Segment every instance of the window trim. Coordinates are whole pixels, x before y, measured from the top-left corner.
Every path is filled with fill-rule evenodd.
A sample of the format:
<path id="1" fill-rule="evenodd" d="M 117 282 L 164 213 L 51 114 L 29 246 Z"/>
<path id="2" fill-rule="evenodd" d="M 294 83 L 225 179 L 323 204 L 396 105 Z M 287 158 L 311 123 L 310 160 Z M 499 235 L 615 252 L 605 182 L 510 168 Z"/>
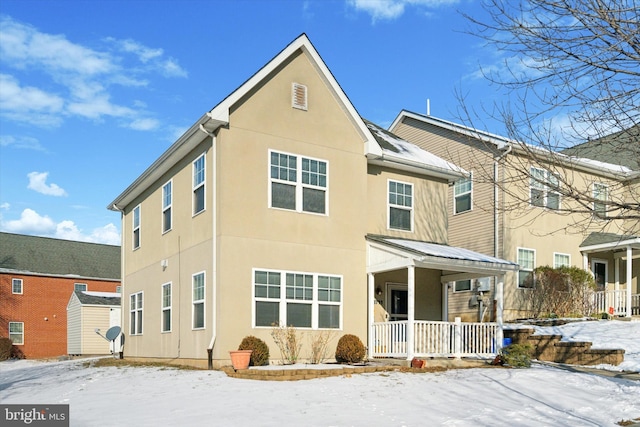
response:
<path id="1" fill-rule="evenodd" d="M 195 159 L 192 163 L 193 189 L 192 187 L 192 218 L 200 214 L 206 210 L 206 153 L 203 153 Z M 203 208 L 196 212 L 196 191 L 203 186 L 203 195 L 202 193 L 203 200 L 202 204 Z M 200 183 L 196 183 L 196 163 L 202 158 L 202 180 Z"/>
<path id="2" fill-rule="evenodd" d="M 129 295 L 129 306 L 130 310 L 129 323 L 129 336 L 138 336 L 143 335 L 144 329 L 144 320 L 143 322 L 144 314 L 144 291 L 139 291 L 133 293 Z M 135 305 L 136 306 L 132 307 L 132 296 L 135 300 Z M 135 322 L 131 321 L 133 315 Z M 132 332 L 133 329 L 136 332 Z"/>
<path id="3" fill-rule="evenodd" d="M 387 181 L 386 191 L 387 217 L 387 229 L 390 230 L 414 233 L 414 213 L 416 196 L 413 183 L 401 181 L 394 179 L 388 178 Z M 392 205 L 389 200 L 390 192 L 390 183 L 392 182 L 408 186 L 411 188 L 411 205 L 409 209 L 405 206 L 398 205 L 396 204 Z M 410 214 L 410 222 L 409 229 L 404 229 L 391 227 L 391 208 L 403 210 L 408 210 Z"/>
<path id="4" fill-rule="evenodd" d="M 141 206 L 139 203 L 132 211 L 132 250 L 135 250 L 141 247 Z M 138 242 L 136 247 L 136 232 L 137 230 Z M 136 210 L 137 211 L 137 215 L 138 223 L 136 227 Z"/>
<path id="5" fill-rule="evenodd" d="M 12 294 L 21 295 L 23 294 L 23 279 L 17 278 L 12 278 Z M 16 292 L 15 289 L 17 283 L 19 283 L 19 292 Z"/>
<path id="6" fill-rule="evenodd" d="M 161 285 L 161 304 L 160 329 L 161 333 L 168 333 L 172 331 L 172 323 L 173 319 L 172 312 L 172 301 L 173 295 L 172 282 L 168 282 Z M 164 315 L 167 310 L 169 313 L 169 328 L 165 329 Z M 169 290 L 169 302 L 168 306 L 165 306 L 165 298 L 164 291 L 167 286 Z"/>
<path id="7" fill-rule="evenodd" d="M 473 173 L 471 170 L 469 177 L 455 181 L 453 187 L 453 215 L 456 215 L 472 211 L 473 209 Z M 469 209 L 463 211 L 457 212 L 457 205 L 456 201 L 458 197 L 464 196 L 468 194 L 470 200 L 469 205 Z M 457 183 L 464 180 L 468 180 L 470 184 L 470 189 L 460 194 L 456 194 Z"/>
<path id="8" fill-rule="evenodd" d="M 165 234 L 172 230 L 173 226 L 173 208 L 172 210 L 173 202 L 173 179 L 171 179 L 162 186 L 161 203 L 161 226 L 162 234 Z M 170 190 L 169 199 L 169 204 L 165 207 L 165 201 L 166 197 L 165 193 L 165 189 L 168 185 Z M 165 213 L 168 209 L 169 213 L 169 218 L 170 226 L 166 229 L 165 218 Z"/>
<path id="9" fill-rule="evenodd" d="M 274 149 L 268 149 L 268 165 L 267 169 L 268 183 L 268 208 L 271 209 L 322 216 L 329 216 L 329 197 L 330 165 L 328 160 L 308 156 Z M 271 159 L 273 153 L 294 157 L 296 158 L 296 181 L 291 181 L 271 177 L 271 170 L 272 166 Z M 324 163 L 326 169 L 325 173 L 326 179 L 325 186 L 316 185 L 303 183 L 303 171 L 302 167 L 304 159 Z M 276 183 L 293 186 L 295 194 L 295 209 L 290 209 L 273 206 L 273 184 Z M 303 194 L 305 188 L 324 191 L 324 212 L 315 212 L 304 210 L 304 205 Z"/>
<path id="10" fill-rule="evenodd" d="M 566 253 L 557 252 L 553 252 L 553 264 L 554 268 L 559 268 L 566 265 L 559 265 L 558 264 L 556 261 L 556 256 L 566 256 L 568 259 L 568 264 L 567 262 L 566 267 L 570 267 L 571 265 L 571 255 Z"/>
<path id="11" fill-rule="evenodd" d="M 605 183 L 601 182 L 593 182 L 592 186 L 593 206 L 593 214 L 594 218 L 602 220 L 606 219 L 608 217 L 607 213 L 607 209 L 609 198 L 609 185 Z M 599 193 L 604 189 L 604 199 L 599 199 Z M 602 213 L 598 210 L 597 205 L 602 205 L 603 209 Z M 600 187 L 600 189 L 597 193 L 596 187 Z"/>
<path id="12" fill-rule="evenodd" d="M 529 204 L 531 207 L 547 209 L 557 211 L 561 209 L 561 204 L 562 200 L 560 192 L 550 188 L 550 178 L 553 177 L 558 182 L 557 187 L 560 188 L 560 180 L 555 174 L 547 169 L 539 168 L 540 167 L 530 166 L 529 175 Z M 534 189 L 542 192 L 542 206 L 535 205 L 533 202 L 533 197 L 532 193 Z M 558 198 L 558 204 L 557 208 L 549 207 L 548 203 L 549 199 L 549 194 L 555 194 Z M 535 170 L 540 171 L 543 177 L 543 181 L 542 182 L 535 178 L 533 171 Z M 534 182 L 538 184 L 540 188 L 534 187 Z"/>
<path id="13" fill-rule="evenodd" d="M 18 321 L 9 321 L 8 324 L 8 332 L 9 338 L 11 341 L 13 345 L 24 345 L 25 341 L 25 335 L 24 322 Z M 20 324 L 21 326 L 21 332 L 17 333 L 18 332 L 13 332 L 14 335 L 19 334 L 20 334 L 22 338 L 21 342 L 17 343 L 12 340 L 11 337 L 12 334 L 11 327 L 14 324 Z"/>
<path id="14" fill-rule="evenodd" d="M 535 276 L 533 273 L 536 267 L 536 249 L 521 247 L 516 247 L 516 254 L 517 264 L 520 266 L 517 273 L 517 279 L 516 284 L 518 289 L 530 289 L 535 287 Z M 532 268 L 522 268 L 520 261 L 520 250 L 532 252 L 533 254 L 533 264 Z M 520 272 L 522 271 L 529 272 L 532 276 L 532 282 L 533 282 L 531 287 L 527 287 L 521 286 L 520 281 Z"/>
<path id="15" fill-rule="evenodd" d="M 333 274 L 262 268 L 252 268 L 251 272 L 252 322 L 252 328 L 259 329 L 272 328 L 272 326 L 260 326 L 256 325 L 256 302 L 265 302 L 278 303 L 278 315 L 279 321 L 282 325 L 287 324 L 287 303 L 300 304 L 306 304 L 311 305 L 311 327 L 304 327 L 296 326 L 297 329 L 306 330 L 317 330 L 342 331 L 344 319 L 344 276 L 340 274 Z M 312 296 L 311 300 L 303 299 L 287 298 L 286 291 L 288 274 L 312 276 Z M 280 282 L 279 286 L 280 294 L 280 298 L 257 297 L 255 292 L 256 286 L 256 272 L 276 273 L 280 274 Z M 320 300 L 319 295 L 319 277 L 336 278 L 340 279 L 340 301 L 328 301 Z M 328 306 L 339 306 L 339 324 L 337 328 L 323 328 L 319 327 L 320 320 L 319 316 L 320 306 Z"/>
<path id="16" fill-rule="evenodd" d="M 87 283 L 76 282 L 75 284 L 74 282 L 74 293 L 75 291 L 79 291 L 83 292 L 88 291 L 88 287 Z M 84 289 L 78 289 L 79 285 L 82 286 L 84 286 Z"/>
<path id="17" fill-rule="evenodd" d="M 192 274 L 192 283 L 191 292 L 192 302 L 191 306 L 192 306 L 191 326 L 192 330 L 202 330 L 206 328 L 206 271 L 202 271 Z M 194 293 L 195 277 L 202 275 L 203 279 L 203 285 L 202 283 L 203 291 L 202 299 L 194 300 Z M 202 313 L 203 311 L 202 326 L 195 327 L 195 306 L 201 304 L 202 304 Z"/>

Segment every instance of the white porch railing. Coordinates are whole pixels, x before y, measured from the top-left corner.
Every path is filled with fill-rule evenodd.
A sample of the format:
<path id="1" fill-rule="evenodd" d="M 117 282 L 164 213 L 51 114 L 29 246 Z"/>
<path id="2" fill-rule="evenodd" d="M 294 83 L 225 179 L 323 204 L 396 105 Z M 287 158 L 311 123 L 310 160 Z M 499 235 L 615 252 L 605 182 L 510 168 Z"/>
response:
<path id="1" fill-rule="evenodd" d="M 618 316 L 623 316 L 627 314 L 627 298 L 626 289 L 621 290 L 611 290 L 594 292 L 592 298 L 592 307 L 595 313 L 606 313 Z M 640 315 L 640 294 L 631 294 L 631 315 Z M 612 307 L 613 313 L 609 312 Z"/>
<path id="2" fill-rule="evenodd" d="M 414 347 L 412 354 L 417 357 L 494 357 L 497 351 L 495 346 L 498 327 L 497 323 L 473 323 L 430 321 L 414 321 L 413 326 Z M 393 321 L 395 322 L 374 323 L 372 327 L 373 357 L 399 357 L 404 358 L 408 357 L 406 338 L 407 321 Z"/>

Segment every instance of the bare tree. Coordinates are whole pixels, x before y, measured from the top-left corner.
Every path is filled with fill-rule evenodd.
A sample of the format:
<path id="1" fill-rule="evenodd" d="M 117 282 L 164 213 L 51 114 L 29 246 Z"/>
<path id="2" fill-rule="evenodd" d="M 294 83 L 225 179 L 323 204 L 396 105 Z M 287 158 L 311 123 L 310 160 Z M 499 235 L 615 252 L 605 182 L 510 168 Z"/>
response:
<path id="1" fill-rule="evenodd" d="M 506 90 L 505 100 L 482 112 L 503 123 L 507 138 L 518 156 L 509 156 L 512 176 L 506 176 L 496 183 L 512 202 L 503 208 L 512 211 L 522 204 L 538 204 L 534 190 L 538 187 L 545 196 L 560 197 L 563 203 L 553 209 L 559 213 L 582 214 L 581 226 L 591 226 L 595 217 L 601 225 L 614 221 L 624 225 L 623 230 L 638 231 L 640 224 L 640 0 L 485 0 L 486 20 L 465 15 L 471 24 L 471 33 L 484 41 L 504 58 L 500 66 L 484 66 L 482 72 L 489 82 Z M 581 162 L 575 157 L 583 157 L 602 162 L 623 165 L 625 168 L 611 168 L 604 195 L 593 184 L 587 185 L 575 176 L 577 170 L 588 171 L 589 162 Z M 460 96 L 461 120 L 472 128 L 479 115 L 465 105 L 464 97 Z M 477 173 L 474 180 L 496 180 L 492 173 Z"/>

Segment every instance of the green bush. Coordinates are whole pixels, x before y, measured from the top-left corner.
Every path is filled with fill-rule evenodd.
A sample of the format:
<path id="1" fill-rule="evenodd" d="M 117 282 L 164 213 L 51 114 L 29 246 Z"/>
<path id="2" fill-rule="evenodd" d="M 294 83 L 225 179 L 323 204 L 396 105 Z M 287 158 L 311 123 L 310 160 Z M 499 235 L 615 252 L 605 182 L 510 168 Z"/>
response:
<path id="1" fill-rule="evenodd" d="M 531 360 L 533 353 L 533 346 L 529 344 L 512 344 L 501 349 L 501 360 L 506 365 L 514 367 L 531 367 Z"/>
<path id="2" fill-rule="evenodd" d="M 269 364 L 269 349 L 267 344 L 262 340 L 254 336 L 246 336 L 242 341 L 237 350 L 252 350 L 250 361 L 250 366 L 263 366 Z"/>
<path id="3" fill-rule="evenodd" d="M 366 353 L 366 349 L 361 340 L 355 335 L 349 334 L 342 336 L 338 342 L 335 355 L 336 361 L 340 363 L 360 363 L 364 358 Z"/>

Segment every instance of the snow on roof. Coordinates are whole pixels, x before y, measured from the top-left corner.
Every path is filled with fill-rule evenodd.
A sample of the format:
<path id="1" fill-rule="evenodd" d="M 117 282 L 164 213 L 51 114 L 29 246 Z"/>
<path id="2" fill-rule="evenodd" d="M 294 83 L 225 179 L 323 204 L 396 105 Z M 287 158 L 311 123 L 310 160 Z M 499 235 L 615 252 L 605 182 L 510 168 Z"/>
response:
<path id="1" fill-rule="evenodd" d="M 464 169 L 411 143 L 406 141 L 395 135 L 383 129 L 371 122 L 365 120 L 365 123 L 376 139 L 382 150 L 384 157 L 402 160 L 410 162 L 424 165 L 428 167 L 458 174 L 464 175 L 468 174 Z"/>
<path id="2" fill-rule="evenodd" d="M 116 298 L 121 296 L 121 294 L 119 293 L 107 292 L 87 291 L 80 291 L 84 294 L 90 296 L 113 298 Z"/>
<path id="3" fill-rule="evenodd" d="M 419 241 L 391 238 L 383 238 L 386 242 L 418 252 L 425 255 L 453 259 L 482 262 L 510 265 L 517 265 L 516 263 L 502 259 L 486 255 L 463 248 L 449 246 L 447 245 L 431 243 Z"/>

